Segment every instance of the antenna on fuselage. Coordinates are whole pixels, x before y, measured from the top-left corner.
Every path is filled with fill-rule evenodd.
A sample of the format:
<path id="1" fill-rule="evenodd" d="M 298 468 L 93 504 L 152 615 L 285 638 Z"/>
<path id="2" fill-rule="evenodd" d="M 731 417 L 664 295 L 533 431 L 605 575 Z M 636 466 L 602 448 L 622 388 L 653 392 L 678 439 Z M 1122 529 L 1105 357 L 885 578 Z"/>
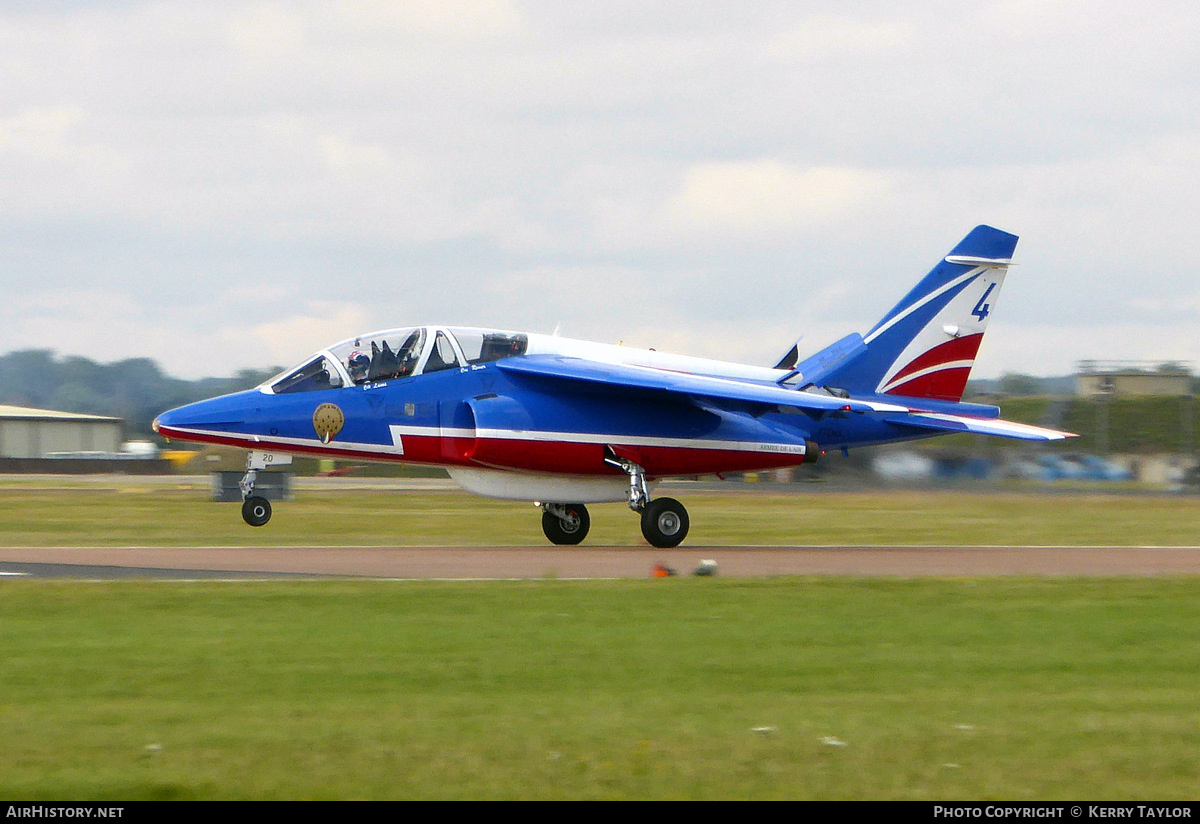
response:
<path id="1" fill-rule="evenodd" d="M 556 325 L 552 333 L 552 337 L 556 337 L 560 336 L 562 325 L 561 321 L 556 324 Z"/>

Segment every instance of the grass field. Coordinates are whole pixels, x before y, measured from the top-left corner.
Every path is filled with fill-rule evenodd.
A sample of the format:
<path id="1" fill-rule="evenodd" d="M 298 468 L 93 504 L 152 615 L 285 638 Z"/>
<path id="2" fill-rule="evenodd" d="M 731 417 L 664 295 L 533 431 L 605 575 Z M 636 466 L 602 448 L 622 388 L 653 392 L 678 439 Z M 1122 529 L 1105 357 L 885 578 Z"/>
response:
<path id="1" fill-rule="evenodd" d="M 808 579 L 738 580 L 687 578 L 614 582 L 437 583 L 433 582 L 73 583 L 0 578 L 0 797 L 9 799 L 366 798 L 640 798 L 1189 799 L 1200 785 L 1200 577 L 1144 579 Z M 263 530 L 243 526 L 236 505 L 211 504 L 204 485 L 160 486 L 138 481 L 72 483 L 0 481 L 0 546 L 542 544 L 535 508 L 447 492 L 301 490 Z M 692 544 L 1200 544 L 1200 509 L 1194 499 L 1166 496 L 773 491 L 715 492 L 672 490 L 693 512 Z M 591 545 L 635 543 L 637 522 L 623 506 L 594 507 Z"/>
<path id="2" fill-rule="evenodd" d="M 915 581 L 678 579 L 628 582 L 426 583 L 330 582 L 199 584 L 9 582 L 0 587 L 0 796 L 11 799 L 270 798 L 604 798 L 1187 799 L 1200 787 L 1200 720 L 1196 674 L 1200 669 L 1200 578 L 1127 580 L 925 580 Z"/>
<path id="3" fill-rule="evenodd" d="M 300 490 L 295 501 L 277 503 L 272 521 L 258 530 L 243 524 L 237 504 L 212 504 L 205 483 L 164 486 L 131 479 L 70 487 L 55 479 L 34 484 L 0 483 L 0 546 L 56 546 L 543 545 L 539 511 L 529 504 L 482 499 L 459 491 L 347 489 Z M 997 493 L 949 491 L 866 492 L 778 491 L 766 486 L 714 493 L 681 485 L 661 491 L 685 502 L 693 524 L 686 545 L 886 545 L 909 544 L 958 545 L 1200 545 L 1200 502 L 1195 497 L 1163 495 Z M 584 546 L 641 544 L 637 518 L 621 503 L 592 506 L 592 530 Z"/>

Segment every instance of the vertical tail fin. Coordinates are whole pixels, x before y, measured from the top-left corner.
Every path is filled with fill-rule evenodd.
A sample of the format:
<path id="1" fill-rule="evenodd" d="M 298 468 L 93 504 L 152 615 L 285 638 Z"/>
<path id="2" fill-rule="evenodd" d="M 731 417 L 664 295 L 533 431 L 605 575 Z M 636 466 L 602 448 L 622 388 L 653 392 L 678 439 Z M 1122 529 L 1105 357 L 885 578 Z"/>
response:
<path id="1" fill-rule="evenodd" d="M 851 360 L 824 376 L 823 382 L 854 393 L 888 394 L 953 401 L 960 400 L 1018 240 L 1017 236 L 983 225 L 976 227 L 863 338 L 866 347 Z"/>

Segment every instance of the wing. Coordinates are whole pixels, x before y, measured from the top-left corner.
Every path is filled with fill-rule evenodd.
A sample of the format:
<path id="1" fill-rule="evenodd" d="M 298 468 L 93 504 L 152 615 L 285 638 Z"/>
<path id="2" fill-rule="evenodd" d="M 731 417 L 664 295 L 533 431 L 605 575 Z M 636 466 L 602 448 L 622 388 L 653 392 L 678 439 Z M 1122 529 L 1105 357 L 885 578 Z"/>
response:
<path id="1" fill-rule="evenodd" d="M 991 435 L 1025 440 L 1042 441 L 1060 440 L 1079 436 L 1072 433 L 1042 428 L 1026 424 L 996 419 L 988 419 L 927 412 L 914 412 L 904 416 L 890 417 L 886 420 L 892 424 L 932 430 L 947 433 L 959 432 Z"/>
<path id="2" fill-rule="evenodd" d="M 791 389 L 776 385 L 667 371 L 646 367 L 612 364 L 554 355 L 531 355 L 496 362 L 496 367 L 510 373 L 527 375 L 609 386 L 616 390 L 627 389 L 651 390 L 687 396 L 767 404 L 823 412 L 839 411 L 858 412 L 907 412 L 907 407 L 887 403 L 839 398 Z"/>

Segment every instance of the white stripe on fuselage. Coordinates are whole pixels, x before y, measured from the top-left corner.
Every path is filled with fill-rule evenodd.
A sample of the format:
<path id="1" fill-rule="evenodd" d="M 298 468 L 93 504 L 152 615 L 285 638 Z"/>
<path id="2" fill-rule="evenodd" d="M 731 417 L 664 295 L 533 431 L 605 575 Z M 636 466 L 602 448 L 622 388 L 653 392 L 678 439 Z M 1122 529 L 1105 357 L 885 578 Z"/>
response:
<path id="1" fill-rule="evenodd" d="M 404 455 L 404 448 L 402 438 L 404 427 L 396 425 L 390 425 L 389 429 L 393 445 L 398 455 Z M 448 435 L 448 437 L 460 437 L 456 435 Z"/>
<path id="2" fill-rule="evenodd" d="M 222 431 L 172 427 L 177 432 L 242 440 L 259 447 L 275 447 L 277 451 L 286 452 L 286 446 L 348 450 L 365 454 L 384 453 L 391 455 L 404 455 L 403 437 L 435 437 L 496 440 L 604 444 L 618 446 L 631 446 L 740 451 L 800 455 L 806 454 L 804 445 L 793 443 L 632 436 L 604 433 L 584 433 L 526 430 L 480 429 L 390 425 L 389 430 L 394 444 L 367 444 L 335 440 L 326 445 L 316 438 L 307 439 L 278 436 L 262 437 Z"/>
<path id="3" fill-rule="evenodd" d="M 402 446 L 383 443 L 366 443 L 332 440 L 327 444 L 316 438 L 297 438 L 282 436 L 260 436 L 222 430 L 208 430 L 174 426 L 165 428 L 164 436 L 187 440 L 186 434 L 241 441 L 249 448 L 288 453 L 287 446 L 303 447 L 307 449 L 322 449 L 360 452 L 366 455 L 373 453 L 384 453 L 392 455 L 404 455 Z M 437 428 L 433 426 L 433 432 L 438 432 Z"/>

